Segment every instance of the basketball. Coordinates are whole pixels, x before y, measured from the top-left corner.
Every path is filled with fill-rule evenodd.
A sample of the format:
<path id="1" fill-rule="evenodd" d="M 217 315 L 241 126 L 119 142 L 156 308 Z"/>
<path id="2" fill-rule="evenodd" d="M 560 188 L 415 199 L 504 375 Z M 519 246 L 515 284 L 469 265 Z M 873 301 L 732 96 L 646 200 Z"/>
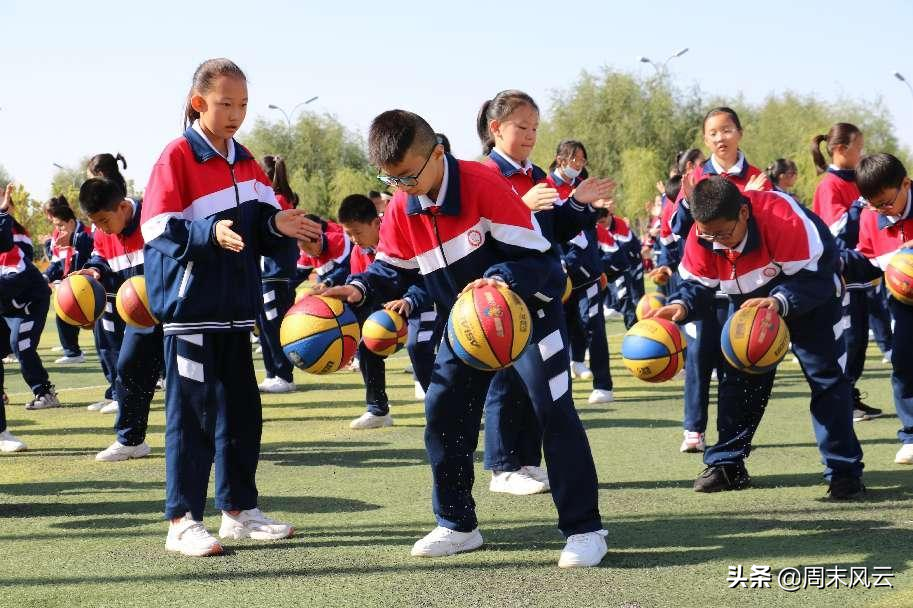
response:
<path id="1" fill-rule="evenodd" d="M 621 349 L 623 363 L 636 378 L 647 382 L 658 383 L 670 380 L 683 368 L 686 348 L 684 336 L 676 323 L 665 319 L 654 318 L 637 322 L 624 336 Z"/>
<path id="2" fill-rule="evenodd" d="M 463 293 L 456 301 L 448 319 L 447 330 L 450 343 L 456 355 L 466 364 L 477 369 L 488 371 L 503 369 L 517 360 L 529 342 L 531 334 L 531 317 L 526 304 L 514 293 L 505 287 L 481 286 Z"/>
<path id="3" fill-rule="evenodd" d="M 406 343 L 408 336 L 408 326 L 406 321 L 401 315 L 394 311 L 386 309 L 381 309 L 371 314 L 362 326 L 362 340 L 368 350 L 382 357 L 386 357 L 400 350 Z"/>
<path id="4" fill-rule="evenodd" d="M 567 303 L 571 295 L 573 286 L 570 277 L 567 277 L 564 291 L 562 295 L 562 303 Z"/>
<path id="5" fill-rule="evenodd" d="M 753 374 L 763 374 L 773 370 L 785 356 L 789 348 L 790 340 L 789 331 L 784 320 L 773 309 L 763 308 L 747 308 L 739 310 L 728 319 L 721 331 L 721 349 L 727 361 L 738 370 Z"/>
<path id="6" fill-rule="evenodd" d="M 599 280 L 599 284 L 600 290 L 604 290 L 607 288 L 608 284 L 608 280 L 607 276 L 604 272 L 600 274 Z"/>
<path id="7" fill-rule="evenodd" d="M 666 304 L 666 298 L 663 294 L 656 292 L 644 294 L 638 302 L 635 311 L 636 317 L 638 321 L 642 320 L 644 316 L 648 311 L 660 308 Z"/>
<path id="8" fill-rule="evenodd" d="M 119 315 L 127 325 L 139 328 L 149 328 L 158 324 L 158 320 L 153 315 L 149 306 L 145 280 L 143 276 L 135 276 L 126 280 L 119 289 L 116 296 L 116 308 Z"/>
<path id="9" fill-rule="evenodd" d="M 309 373 L 318 374 L 332 373 L 349 364 L 355 354 L 360 337 L 360 329 L 355 315 L 347 305 L 338 299 L 320 296 L 306 296 L 293 306 L 284 317 L 280 327 L 280 342 L 287 357 L 296 366 Z"/>
<path id="10" fill-rule="evenodd" d="M 70 325 L 89 328 L 103 313 L 106 302 L 105 290 L 100 283 L 90 276 L 79 274 L 75 274 L 67 277 L 61 281 L 54 292 L 53 305 L 56 313 L 61 320 Z"/>
<path id="11" fill-rule="evenodd" d="M 658 273 L 651 275 L 651 279 L 653 283 L 659 286 L 667 285 L 670 277 L 665 273 L 656 272 Z"/>
<path id="12" fill-rule="evenodd" d="M 909 305 L 913 305 L 913 249 L 905 248 L 897 252 L 890 260 L 884 272 L 885 284 L 892 296 L 900 302 Z"/>

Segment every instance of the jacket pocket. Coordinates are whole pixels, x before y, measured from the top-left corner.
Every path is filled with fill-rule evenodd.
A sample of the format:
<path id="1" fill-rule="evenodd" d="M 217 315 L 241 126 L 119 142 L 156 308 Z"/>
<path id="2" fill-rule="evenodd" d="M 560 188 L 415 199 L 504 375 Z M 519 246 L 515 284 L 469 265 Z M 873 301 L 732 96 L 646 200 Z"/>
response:
<path id="1" fill-rule="evenodd" d="M 193 277 L 192 273 L 193 271 L 194 261 L 188 261 L 180 282 L 177 295 L 178 299 L 183 299 L 185 296 Z"/>

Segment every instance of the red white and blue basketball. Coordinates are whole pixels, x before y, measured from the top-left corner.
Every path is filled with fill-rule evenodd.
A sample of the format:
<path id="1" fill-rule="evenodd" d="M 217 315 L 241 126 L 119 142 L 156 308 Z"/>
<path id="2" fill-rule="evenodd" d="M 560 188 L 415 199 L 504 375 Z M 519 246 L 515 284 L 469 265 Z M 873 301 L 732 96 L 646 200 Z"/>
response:
<path id="1" fill-rule="evenodd" d="M 408 338 L 408 325 L 406 321 L 401 315 L 394 311 L 386 309 L 381 309 L 371 314 L 366 320 L 362 327 L 362 341 L 367 349 L 380 356 L 387 357 L 398 351 L 405 345 Z"/>
<path id="2" fill-rule="evenodd" d="M 886 287 L 894 298 L 900 302 L 909 305 L 913 305 L 913 249 L 905 248 L 897 252 L 891 259 L 885 269 L 884 275 Z"/>
<path id="3" fill-rule="evenodd" d="M 350 363 L 355 354 L 360 338 L 360 330 L 358 321 L 348 305 L 337 299 L 323 296 L 306 296 L 293 306 L 283 319 L 280 329 L 280 342 L 287 357 L 296 366 L 307 372 L 315 374 L 325 374 L 334 372 Z"/>
<path id="4" fill-rule="evenodd" d="M 115 303 L 118 314 L 128 325 L 139 328 L 149 328 L 158 324 L 158 320 L 153 316 L 149 304 L 144 276 L 135 276 L 126 280 L 118 290 Z"/>
<path id="5" fill-rule="evenodd" d="M 525 303 L 513 292 L 505 287 L 486 285 L 472 289 L 462 294 L 455 303 L 449 317 L 447 328 L 449 340 L 455 354 L 466 364 L 479 370 L 490 371 L 502 369 L 511 365 L 518 359 L 529 342 L 531 334 L 531 316 Z"/>
<path id="6" fill-rule="evenodd" d="M 647 312 L 660 308 L 666 304 L 666 298 L 663 294 L 656 292 L 652 293 L 648 293 L 641 297 L 636 306 L 635 311 L 636 317 L 638 321 L 643 319 Z"/>
<path id="7" fill-rule="evenodd" d="M 653 318 L 637 322 L 624 336 L 621 349 L 623 363 L 636 378 L 651 383 L 667 382 L 682 370 L 684 364 L 686 343 L 683 335 L 677 324 L 665 319 Z"/>
<path id="8" fill-rule="evenodd" d="M 764 374 L 774 369 L 785 356 L 789 349 L 790 339 L 789 331 L 784 320 L 771 308 L 742 308 L 728 319 L 722 329 L 721 338 L 721 349 L 726 360 L 736 369 L 752 374 Z"/>
<path id="9" fill-rule="evenodd" d="M 103 286 L 91 276 L 81 275 L 71 275 L 62 280 L 55 290 L 53 300 L 54 309 L 59 318 L 69 325 L 90 328 L 97 319 L 102 315 L 106 301 L 106 295 Z"/>

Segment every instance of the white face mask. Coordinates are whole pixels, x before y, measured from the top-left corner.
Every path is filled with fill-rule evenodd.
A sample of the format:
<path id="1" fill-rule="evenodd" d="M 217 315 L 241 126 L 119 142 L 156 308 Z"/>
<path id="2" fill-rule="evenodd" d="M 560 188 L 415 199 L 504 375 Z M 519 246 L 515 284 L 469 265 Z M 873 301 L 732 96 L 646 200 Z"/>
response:
<path id="1" fill-rule="evenodd" d="M 570 166 L 566 166 L 561 169 L 563 174 L 567 177 L 572 180 L 580 175 L 580 171 Z"/>

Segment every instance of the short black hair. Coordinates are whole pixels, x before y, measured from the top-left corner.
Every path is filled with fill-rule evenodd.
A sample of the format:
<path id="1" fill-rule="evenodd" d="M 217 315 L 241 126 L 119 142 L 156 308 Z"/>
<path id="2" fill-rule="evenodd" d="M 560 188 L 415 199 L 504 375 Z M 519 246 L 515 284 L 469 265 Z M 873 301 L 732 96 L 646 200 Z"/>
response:
<path id="1" fill-rule="evenodd" d="M 369 158 L 374 165 L 380 168 L 400 163 L 409 151 L 413 150 L 419 155 L 428 155 L 438 142 L 435 132 L 421 116 L 405 110 L 396 109 L 387 111 L 377 116 L 372 122 L 369 130 L 368 143 Z"/>
<path id="2" fill-rule="evenodd" d="M 697 222 L 706 223 L 719 219 L 733 220 L 737 219 L 741 207 L 745 200 L 744 196 L 734 184 L 722 176 L 712 176 L 701 181 L 695 186 L 690 205 L 692 215 Z"/>
<path id="3" fill-rule="evenodd" d="M 375 190 L 371 190 L 368 194 L 368 198 L 372 199 L 381 197 L 381 193 L 380 192 Z"/>
<path id="4" fill-rule="evenodd" d="M 907 175 L 907 171 L 901 161 L 893 155 L 885 153 L 862 156 L 856 168 L 856 183 L 861 195 L 867 199 L 873 198 L 886 189 L 899 187 Z"/>
<path id="5" fill-rule="evenodd" d="M 667 199 L 670 202 L 675 202 L 680 192 L 682 180 L 682 175 L 673 175 L 664 183 L 664 188 Z"/>
<path id="6" fill-rule="evenodd" d="M 53 197 L 46 203 L 45 208 L 46 213 L 57 219 L 67 222 L 76 220 L 76 217 L 65 196 L 62 195 Z"/>
<path id="7" fill-rule="evenodd" d="M 344 198 L 340 204 L 338 211 L 338 220 L 341 224 L 358 223 L 368 224 L 379 217 L 373 201 L 361 194 L 353 194 Z"/>
<path id="8" fill-rule="evenodd" d="M 115 211 L 120 203 L 126 199 L 122 185 L 116 181 L 101 177 L 94 177 L 85 181 L 80 188 L 79 197 L 80 206 L 86 214 L 91 215 L 103 211 Z"/>
<path id="9" fill-rule="evenodd" d="M 436 133 L 437 140 L 439 144 L 441 144 L 444 148 L 445 153 L 450 154 L 451 152 L 451 145 L 448 137 L 443 133 Z"/>

